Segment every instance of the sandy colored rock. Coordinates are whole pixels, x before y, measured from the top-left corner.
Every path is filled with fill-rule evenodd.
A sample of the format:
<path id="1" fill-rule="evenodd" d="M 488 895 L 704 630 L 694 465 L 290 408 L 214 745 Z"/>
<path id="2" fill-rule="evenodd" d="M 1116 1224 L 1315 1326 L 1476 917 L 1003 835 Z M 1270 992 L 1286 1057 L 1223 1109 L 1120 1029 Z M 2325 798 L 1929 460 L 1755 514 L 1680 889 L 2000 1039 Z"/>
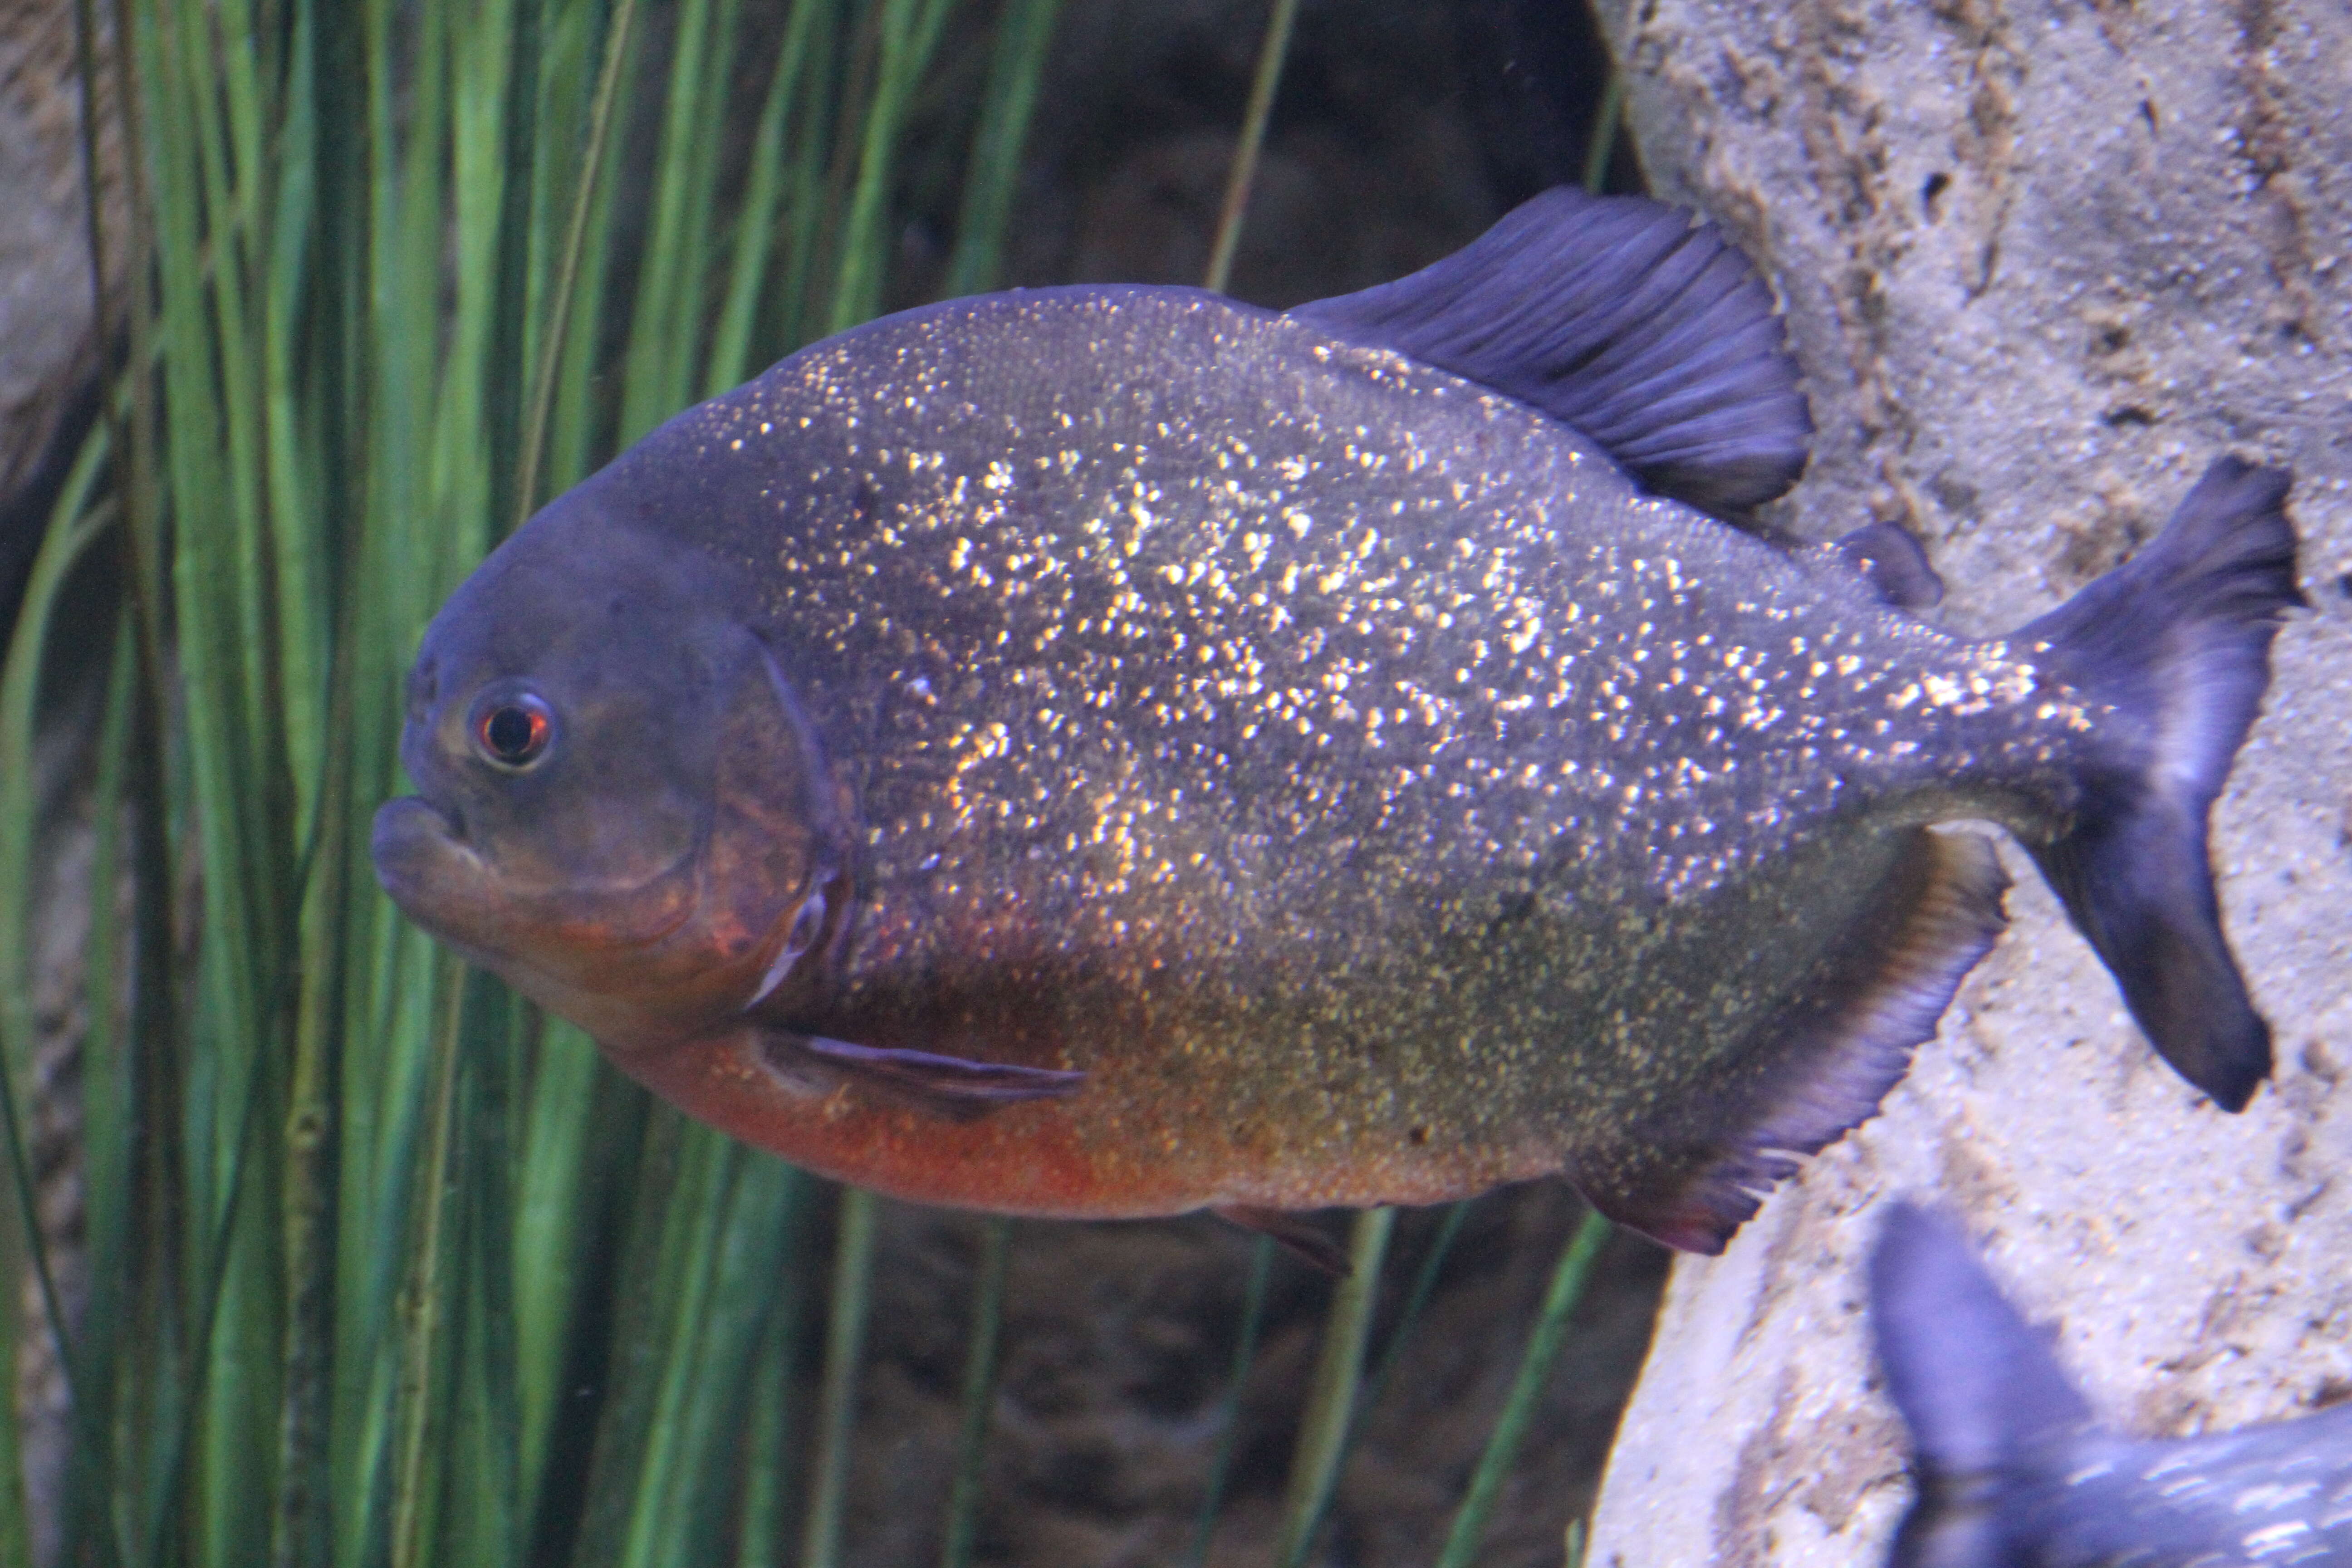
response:
<path id="1" fill-rule="evenodd" d="M 1644 0 L 1604 6 L 1653 186 L 1723 220 L 1783 292 L 1822 432 L 1813 466 L 1780 521 L 1817 538 L 1885 517 L 1916 531 L 1950 586 L 1944 624 L 1970 633 L 2003 630 L 2051 605 L 2147 539 L 2207 462 L 2227 451 L 2291 464 L 2310 612 L 2279 638 L 2273 690 L 2218 812 L 2214 848 L 2228 924 L 2279 1049 L 2275 1080 L 2241 1117 L 2218 1114 L 2155 1058 L 2023 857 L 2011 849 L 2012 931 L 1972 980 L 1882 1114 L 1777 1193 L 1721 1260 L 1681 1260 L 1600 1500 L 1591 1560 L 1598 1564 L 1873 1563 L 1909 1499 L 1898 1422 L 1874 1384 L 1859 1272 L 1884 1195 L 1907 1194 L 1958 1211 L 2013 1299 L 2037 1318 L 2063 1321 L 2061 1352 L 2104 1415 L 2138 1434 L 2176 1435 L 2296 1414 L 2352 1394 L 2352 121 L 2340 110 L 2352 72 L 2352 13 L 2332 0 L 2149 3 Z"/>
<path id="2" fill-rule="evenodd" d="M 85 205 L 81 107 L 73 6 L 59 0 L 0 0 L 0 627 L 8 624 L 49 506 L 92 414 L 98 355 Z M 110 125 L 100 137 L 100 180 L 115 253 L 108 258 L 110 278 L 120 284 L 123 227 L 116 141 Z M 100 36 L 101 118 L 110 113 L 110 37 Z"/>

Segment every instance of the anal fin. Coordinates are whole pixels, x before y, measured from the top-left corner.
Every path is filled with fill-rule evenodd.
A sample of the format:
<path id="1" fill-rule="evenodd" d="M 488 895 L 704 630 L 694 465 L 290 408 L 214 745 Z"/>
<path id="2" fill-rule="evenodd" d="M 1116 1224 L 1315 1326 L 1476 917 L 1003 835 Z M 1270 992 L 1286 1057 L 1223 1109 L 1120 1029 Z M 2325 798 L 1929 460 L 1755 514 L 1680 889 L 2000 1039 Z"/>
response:
<path id="1" fill-rule="evenodd" d="M 1085 1072 L 972 1060 L 910 1048 L 866 1047 L 827 1037 L 778 1033 L 765 1034 L 761 1044 L 761 1058 L 772 1073 L 795 1083 L 815 1079 L 847 1079 L 890 1100 L 950 1121 L 966 1121 L 1009 1105 L 1075 1094 L 1087 1079 Z"/>
<path id="2" fill-rule="evenodd" d="M 1885 1096 L 1907 1068 L 1915 1047 L 1929 1039 L 1965 975 L 1990 948 L 2005 924 L 2001 900 L 2009 883 L 1990 841 L 1976 834 L 1913 828 L 1879 886 L 1822 949 L 1811 973 L 1773 1014 L 1750 1032 L 1738 1069 L 1707 1094 L 1629 1130 L 1620 1149 L 1580 1163 L 1570 1176 L 1602 1214 L 1679 1249 L 1716 1255 L 1759 1205 L 1762 1194 L 1797 1170 L 1799 1158 L 1817 1152 L 1876 1113 Z"/>

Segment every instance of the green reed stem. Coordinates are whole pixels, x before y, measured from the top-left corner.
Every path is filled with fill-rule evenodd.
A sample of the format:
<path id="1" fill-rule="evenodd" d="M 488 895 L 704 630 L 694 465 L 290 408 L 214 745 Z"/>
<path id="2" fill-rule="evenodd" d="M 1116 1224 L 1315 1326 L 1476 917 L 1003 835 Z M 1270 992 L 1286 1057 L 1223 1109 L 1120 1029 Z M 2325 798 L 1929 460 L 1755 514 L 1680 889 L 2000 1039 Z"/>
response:
<path id="1" fill-rule="evenodd" d="M 37 1281 L 47 1330 L 72 1389 L 73 1351 L 50 1264 L 26 1149 L 20 1090 L 30 1087 L 38 1036 L 32 1004 L 34 914 L 39 892 L 35 838 L 35 729 L 48 636 L 58 605 L 72 569 L 106 529 L 114 509 L 84 510 L 105 445 L 102 428 L 86 444 L 37 552 L 0 669 L 0 1105 L 16 1222 L 11 1242 L 0 1254 L 11 1267 L 28 1261 Z M 11 1405 L 0 1445 L 0 1558 L 30 1563 L 31 1537 L 19 1448 L 21 1432 Z M 20 1318 L 13 1300 L 0 1327 L 1 1366 L 16 1367 Z"/>
<path id="2" fill-rule="evenodd" d="M 129 613 L 118 610 L 93 789 L 92 856 L 87 888 L 91 915 L 83 990 L 88 1023 L 81 1044 L 86 1256 L 95 1260 L 129 1257 L 135 1237 L 133 1082 L 123 1027 L 125 942 L 115 920 L 125 870 L 123 798 L 126 791 L 138 676 L 135 634 Z M 90 1268 L 76 1357 L 73 1450 L 68 1458 L 60 1562 L 119 1568 L 127 1554 L 114 1527 L 112 1503 L 121 1497 L 116 1459 L 117 1373 L 126 1351 L 139 1352 L 129 1281 L 121 1270 Z"/>
<path id="3" fill-rule="evenodd" d="M 982 292 L 998 287 L 1003 238 L 1021 171 L 1021 159 L 1062 0 L 1011 0 L 1001 16 L 985 105 L 968 163 L 954 247 L 942 290 L 951 296 Z"/>
<path id="4" fill-rule="evenodd" d="M 986 1436 L 995 1393 L 1006 1281 L 1011 1248 L 1012 1221 L 993 1215 L 984 1222 L 961 1394 L 961 1417 L 941 1556 L 942 1568 L 965 1568 L 970 1560 L 977 1526 Z"/>
<path id="5" fill-rule="evenodd" d="M 1183 1561 L 1186 1568 L 1203 1568 L 1230 1479 L 1232 1460 L 1237 1447 L 1241 1405 L 1262 1328 L 1276 1245 L 1270 1237 L 1261 1235 L 1255 1239 L 1232 1363 L 1218 1418 L 1219 1437 L 1192 1539 Z"/>
<path id="6" fill-rule="evenodd" d="M 1433 1290 L 1444 1262 L 1468 1213 L 1472 1200 L 1464 1200 L 1452 1204 L 1415 1272 L 1414 1279 L 1372 1373 L 1362 1381 L 1337 1463 L 1341 1471 L 1363 1436 L 1370 1420 L 1402 1359 L 1422 1312 Z M 1327 1496 L 1323 1509 L 1309 1528 L 1309 1551 L 1330 1519 L 1330 1499 Z"/>
<path id="7" fill-rule="evenodd" d="M 541 342 L 541 355 L 533 375 L 518 464 L 513 526 L 519 526 L 535 508 L 555 394 L 589 227 L 615 117 L 614 111 L 630 50 L 637 0 L 617 0 L 596 88 L 588 136 L 558 268 L 556 286 Z"/>
<path id="8" fill-rule="evenodd" d="M 194 1257 L 201 1273 L 193 1321 L 187 1335 L 188 1364 L 184 1386 L 166 1384 L 158 1402 L 163 1412 L 161 1452 L 147 1479 L 145 1540 L 153 1552 L 176 1550 L 183 1526 L 182 1515 L 194 1504 L 186 1489 L 190 1453 L 203 1436 L 208 1399 L 225 1364 L 234 1371 L 244 1358 L 233 1351 L 226 1354 L 215 1345 L 233 1273 L 234 1246 L 238 1237 L 251 1151 L 259 1126 L 264 1081 L 260 1072 L 247 1074 L 242 1106 L 227 1141 L 228 1166 L 220 1184 L 221 1201 L 209 1211 L 195 1202 L 188 1205 Z"/>
<path id="9" fill-rule="evenodd" d="M 1394 1209 L 1380 1208 L 1358 1212 L 1351 1229 L 1349 1275 L 1339 1283 L 1326 1321 L 1323 1343 L 1311 1387 L 1285 1500 L 1283 1524 L 1275 1560 L 1279 1568 L 1297 1568 L 1305 1562 L 1316 1528 L 1336 1486 L 1378 1295 L 1381 1263 L 1395 1218 Z"/>
<path id="10" fill-rule="evenodd" d="M 865 110 L 865 129 L 859 150 L 856 179 L 842 227 L 829 331 L 840 331 L 869 319 L 879 307 L 888 249 L 882 226 L 898 154 L 915 89 L 929 62 L 949 7 L 949 0 L 878 0 L 877 45 L 878 56 L 873 95 Z"/>
<path id="11" fill-rule="evenodd" d="M 1234 160 L 1229 174 L 1203 287 L 1221 293 L 1226 289 L 1244 220 L 1246 207 L 1298 7 L 1297 0 L 1275 0 L 1261 47 Z"/>
<path id="12" fill-rule="evenodd" d="M 1467 1568 L 1475 1562 L 1491 1510 L 1512 1468 L 1528 1424 L 1544 1392 L 1570 1315 L 1580 1301 L 1595 1258 L 1611 1232 L 1611 1224 L 1596 1211 L 1589 1211 L 1562 1251 L 1508 1395 L 1457 1512 L 1438 1562 L 1438 1568 Z"/>
<path id="13" fill-rule="evenodd" d="M 779 1277 L 781 1298 L 775 1301 L 751 1361 L 749 1381 L 753 1399 L 750 1427 L 744 1446 L 744 1493 L 738 1527 L 737 1568 L 773 1568 L 782 1561 L 784 1537 L 792 1500 L 788 1466 L 796 1378 L 795 1356 L 808 1314 L 808 1292 L 803 1287 L 803 1266 L 806 1257 L 804 1213 L 815 1194 L 814 1181 L 801 1176 L 795 1189 L 791 1228 Z"/>
<path id="14" fill-rule="evenodd" d="M 5 1124 L 10 1174 L 19 1218 L 49 1331 L 70 1388 L 70 1343 L 41 1226 L 21 1117 L 19 1089 L 29 1086 L 37 1040 L 32 1004 L 32 910 L 39 893 L 35 851 L 34 742 L 44 655 L 58 604 L 74 566 L 117 519 L 112 506 L 82 510 L 107 446 L 100 429 L 88 441 L 34 563 L 0 678 L 0 1121 Z"/>
<path id="15" fill-rule="evenodd" d="M 853 1449 L 857 1384 L 870 1302 L 877 1201 L 871 1193 L 846 1186 L 841 1190 L 826 1344 L 817 1418 L 817 1450 L 812 1474 L 802 1544 L 802 1568 L 837 1568 L 841 1556 L 848 1476 Z"/>
<path id="16" fill-rule="evenodd" d="M 1450 1251 L 1468 1215 L 1472 1200 L 1463 1200 L 1451 1205 L 1419 1265 L 1411 1289 L 1371 1377 L 1367 1381 L 1349 1437 L 1350 1449 L 1362 1434 L 1362 1427 L 1384 1394 L 1409 1346 L 1412 1332 L 1435 1286 Z"/>
<path id="17" fill-rule="evenodd" d="M 734 1490 L 734 1469 L 740 1460 L 743 1419 L 751 1391 L 742 1371 L 754 1363 L 780 1289 L 790 1290 L 796 1219 L 808 1178 L 777 1159 L 698 1127 L 697 1143 L 716 1152 L 716 1175 L 709 1215 L 674 1215 L 707 1232 L 682 1261 L 703 1277 L 675 1302 L 661 1394 L 640 1473 L 638 1510 L 623 1563 L 628 1568 L 702 1568 L 718 1554 Z"/>
<path id="18" fill-rule="evenodd" d="M 1626 79 L 1623 70 L 1612 66 L 1605 82 L 1589 142 L 1581 182 L 1587 192 L 1599 195 L 1606 182 L 1623 113 Z"/>
<path id="19" fill-rule="evenodd" d="M 796 0 L 787 20 L 752 142 L 751 160 L 739 216 L 727 290 L 712 336 L 709 367 L 701 392 L 712 397 L 736 385 L 751 374 L 754 329 L 771 268 L 778 214 L 785 181 L 786 126 L 811 54 L 810 37 L 818 14 L 827 0 Z"/>
<path id="20" fill-rule="evenodd" d="M 415 1568 L 432 1560 L 424 1521 L 431 1500 L 421 1483 L 436 1426 L 435 1384 L 441 1362 L 444 1234 L 454 1151 L 460 1024 L 466 986 L 461 965 L 453 955 L 443 955 L 434 966 L 443 1005 L 434 1039 L 435 1077 L 430 1123 L 419 1172 L 421 1212 L 403 1314 L 400 1398 L 401 1438 L 393 1500 L 391 1568 Z"/>
<path id="21" fill-rule="evenodd" d="M 326 1548 L 332 1500 L 327 1436 L 331 1415 L 336 1126 L 333 1105 L 342 994 L 335 956 L 346 942 L 346 830 L 351 786 L 349 748 L 331 752 L 320 802 L 324 840 L 315 840 L 320 864 L 299 910 L 302 978 L 284 1142 L 286 1171 L 281 1222 L 284 1229 L 286 1336 L 280 1417 L 278 1495 L 272 1551 L 274 1568 L 303 1568 L 317 1562 Z"/>
<path id="22" fill-rule="evenodd" d="M 632 351 L 621 432 L 623 441 L 634 441 L 682 406 L 692 394 L 686 374 L 704 310 L 696 258 L 694 209 L 709 140 L 698 120 L 712 88 L 703 74 L 710 60 L 709 36 L 717 19 L 714 0 L 681 0 L 675 9 L 669 79 L 653 197 L 630 337 Z M 723 75 L 716 89 L 724 93 Z"/>

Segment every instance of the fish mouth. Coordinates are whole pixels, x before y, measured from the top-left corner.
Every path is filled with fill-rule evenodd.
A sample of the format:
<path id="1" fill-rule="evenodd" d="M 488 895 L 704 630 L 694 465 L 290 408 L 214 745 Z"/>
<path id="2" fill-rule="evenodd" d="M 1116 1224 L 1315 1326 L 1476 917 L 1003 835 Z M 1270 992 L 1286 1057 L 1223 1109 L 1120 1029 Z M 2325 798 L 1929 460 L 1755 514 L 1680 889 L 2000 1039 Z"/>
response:
<path id="1" fill-rule="evenodd" d="M 405 916 L 437 939 L 450 943 L 478 962 L 487 961 L 497 950 L 476 935 L 491 928 L 478 913 L 495 899 L 495 876 L 477 848 L 467 840 L 461 823 L 419 796 L 401 796 L 383 803 L 374 816 L 369 850 L 379 884 Z"/>
<path id="2" fill-rule="evenodd" d="M 374 815 L 370 852 L 380 882 L 404 912 L 419 919 L 424 890 L 451 868 L 453 858 L 477 876 L 488 871 L 478 853 L 466 841 L 462 822 L 444 814 L 419 796 L 402 796 L 385 802 Z"/>
<path id="3" fill-rule="evenodd" d="M 461 818 L 420 796 L 401 796 L 383 803 L 374 817 L 370 853 L 380 885 L 406 916 L 438 939 L 501 971 L 513 962 L 537 967 L 560 954 L 583 959 L 658 946 L 688 923 L 698 906 L 698 847 L 646 878 L 618 885 L 574 884 L 539 889 L 517 886 L 514 877 L 467 838 Z M 555 972 L 574 967 L 557 959 Z"/>

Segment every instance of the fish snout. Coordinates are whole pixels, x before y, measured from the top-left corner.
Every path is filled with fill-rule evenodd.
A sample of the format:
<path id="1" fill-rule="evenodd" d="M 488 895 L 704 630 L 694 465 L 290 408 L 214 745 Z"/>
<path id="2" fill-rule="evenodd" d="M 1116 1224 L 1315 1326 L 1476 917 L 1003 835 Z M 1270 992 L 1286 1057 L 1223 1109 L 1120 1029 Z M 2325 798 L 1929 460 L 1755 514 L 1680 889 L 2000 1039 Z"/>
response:
<path id="1" fill-rule="evenodd" d="M 436 932 L 446 930 L 446 922 L 434 918 L 435 889 L 446 890 L 453 875 L 480 875 L 479 858 L 465 842 L 462 826 L 421 797 L 403 795 L 383 803 L 373 818 L 370 855 L 380 884 L 402 911 Z"/>

